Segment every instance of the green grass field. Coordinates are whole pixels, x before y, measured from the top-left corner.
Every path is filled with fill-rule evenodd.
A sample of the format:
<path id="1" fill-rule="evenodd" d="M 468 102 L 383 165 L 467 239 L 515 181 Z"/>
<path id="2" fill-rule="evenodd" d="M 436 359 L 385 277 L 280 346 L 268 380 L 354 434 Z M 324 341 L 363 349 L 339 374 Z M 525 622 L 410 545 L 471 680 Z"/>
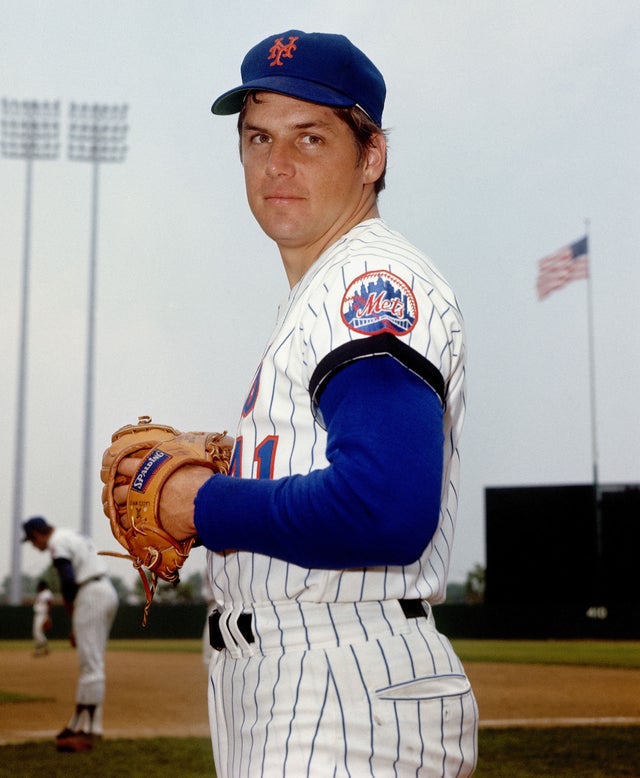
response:
<path id="1" fill-rule="evenodd" d="M 636 668 L 640 668 L 640 641 L 613 641 L 579 640 L 566 641 L 549 640 L 543 641 L 521 640 L 506 641 L 502 640 L 459 640 L 452 643 L 463 662 L 494 662 L 579 665 Z"/>
<path id="2" fill-rule="evenodd" d="M 585 727 L 576 729 L 512 730 L 479 730 L 480 759 L 475 778 L 638 778 L 640 771 L 638 748 L 640 728 L 624 727 Z M 45 776 L 63 776 L 67 778 L 112 778 L 117 775 L 132 778 L 148 778 L 152 776 L 174 776 L 178 778 L 198 778 L 202 776 L 215 776 L 209 739 L 195 738 L 165 739 L 107 740 L 92 752 L 81 754 L 57 753 L 52 743 L 10 745 L 0 748 L 0 776 L 8 778 L 41 778 Z"/>
<path id="3" fill-rule="evenodd" d="M 640 727 L 599 727 L 586 726 L 569 728 L 479 730 L 479 762 L 475 778 L 640 778 Z M 0 746 L 0 777 L 23 778 L 50 776 L 69 778 L 120 776 L 147 778 L 151 775 L 184 778 L 215 776 L 209 738 L 163 738 L 138 740 L 106 739 L 92 752 L 84 754 L 59 754 L 51 742 Z M 640 668 L 640 643 L 624 641 L 462 641 L 453 641 L 463 661 L 517 662 L 592 665 Z M 200 641 L 110 641 L 109 650 L 170 650 L 196 652 L 201 650 Z M 29 646 L 30 642 L 0 641 L 0 660 L 3 647 Z M 0 703 L 7 704 L 0 716 L 8 715 L 12 700 L 3 700 L 0 689 Z"/>

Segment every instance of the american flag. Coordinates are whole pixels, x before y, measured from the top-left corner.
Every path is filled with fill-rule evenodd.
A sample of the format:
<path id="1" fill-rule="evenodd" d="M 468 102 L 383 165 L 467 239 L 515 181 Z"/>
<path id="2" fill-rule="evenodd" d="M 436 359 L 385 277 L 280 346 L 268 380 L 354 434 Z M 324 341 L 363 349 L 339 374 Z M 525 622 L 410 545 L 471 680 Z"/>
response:
<path id="1" fill-rule="evenodd" d="M 551 292 L 562 287 L 570 281 L 588 278 L 589 274 L 588 255 L 588 239 L 587 235 L 579 240 L 558 250 L 552 254 L 538 261 L 539 271 L 537 281 L 537 288 L 538 298 L 542 299 Z"/>

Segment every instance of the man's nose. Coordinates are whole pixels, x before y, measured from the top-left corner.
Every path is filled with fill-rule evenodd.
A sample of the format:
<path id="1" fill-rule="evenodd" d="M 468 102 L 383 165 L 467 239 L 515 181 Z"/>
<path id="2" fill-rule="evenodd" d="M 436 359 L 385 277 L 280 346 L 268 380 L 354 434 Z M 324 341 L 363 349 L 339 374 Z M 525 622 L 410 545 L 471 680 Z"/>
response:
<path id="1" fill-rule="evenodd" d="M 293 174 L 295 167 L 294 156 L 295 152 L 288 144 L 281 142 L 272 142 L 269 155 L 267 162 L 267 174 L 274 177 L 279 176 L 289 176 Z"/>

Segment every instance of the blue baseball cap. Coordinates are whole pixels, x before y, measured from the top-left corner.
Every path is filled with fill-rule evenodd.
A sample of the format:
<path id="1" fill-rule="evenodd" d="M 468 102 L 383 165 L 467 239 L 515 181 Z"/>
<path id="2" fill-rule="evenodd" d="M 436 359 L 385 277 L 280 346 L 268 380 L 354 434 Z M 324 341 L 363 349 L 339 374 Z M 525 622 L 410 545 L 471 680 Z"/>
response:
<path id="1" fill-rule="evenodd" d="M 240 112 L 246 93 L 253 90 L 276 92 L 303 100 L 334 107 L 358 106 L 381 128 L 386 90 L 385 82 L 381 73 L 362 51 L 343 35 L 323 33 L 308 33 L 298 30 L 290 30 L 283 33 L 270 36 L 255 46 L 246 54 L 241 67 L 242 85 L 226 92 L 215 100 L 211 109 L 214 114 L 227 115 Z"/>
<path id="2" fill-rule="evenodd" d="M 35 532 L 44 533 L 52 527 L 43 517 L 37 516 L 29 519 L 22 524 L 24 535 L 22 542 L 30 541 Z"/>

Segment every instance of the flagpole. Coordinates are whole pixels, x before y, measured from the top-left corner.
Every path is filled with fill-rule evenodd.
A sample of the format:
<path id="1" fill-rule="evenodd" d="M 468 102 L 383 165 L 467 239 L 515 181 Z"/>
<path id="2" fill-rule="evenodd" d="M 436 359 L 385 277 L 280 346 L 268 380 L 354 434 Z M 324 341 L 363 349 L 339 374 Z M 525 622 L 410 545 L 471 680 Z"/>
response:
<path id="1" fill-rule="evenodd" d="M 590 384 L 590 405 L 591 427 L 592 459 L 593 481 L 596 486 L 598 483 L 598 451 L 596 417 L 596 399 L 595 376 L 593 305 L 592 272 L 592 259 L 591 248 L 589 245 L 589 232 L 590 222 L 587 218 L 585 221 L 585 232 L 587 240 L 589 263 L 589 270 L 587 274 L 587 305 L 588 327 L 589 368 Z"/>
<path id="2" fill-rule="evenodd" d="M 597 606 L 602 606 L 602 571 L 603 549 L 601 499 L 601 493 L 598 468 L 599 455 L 597 438 L 596 407 L 596 388 L 593 301 L 592 272 L 592 255 L 589 236 L 590 220 L 585 219 L 585 234 L 587 241 L 587 246 L 589 266 L 587 276 L 587 306 L 590 395 L 591 441 L 592 451 L 592 468 L 596 553 L 596 566 L 595 595 L 598 599 Z"/>

